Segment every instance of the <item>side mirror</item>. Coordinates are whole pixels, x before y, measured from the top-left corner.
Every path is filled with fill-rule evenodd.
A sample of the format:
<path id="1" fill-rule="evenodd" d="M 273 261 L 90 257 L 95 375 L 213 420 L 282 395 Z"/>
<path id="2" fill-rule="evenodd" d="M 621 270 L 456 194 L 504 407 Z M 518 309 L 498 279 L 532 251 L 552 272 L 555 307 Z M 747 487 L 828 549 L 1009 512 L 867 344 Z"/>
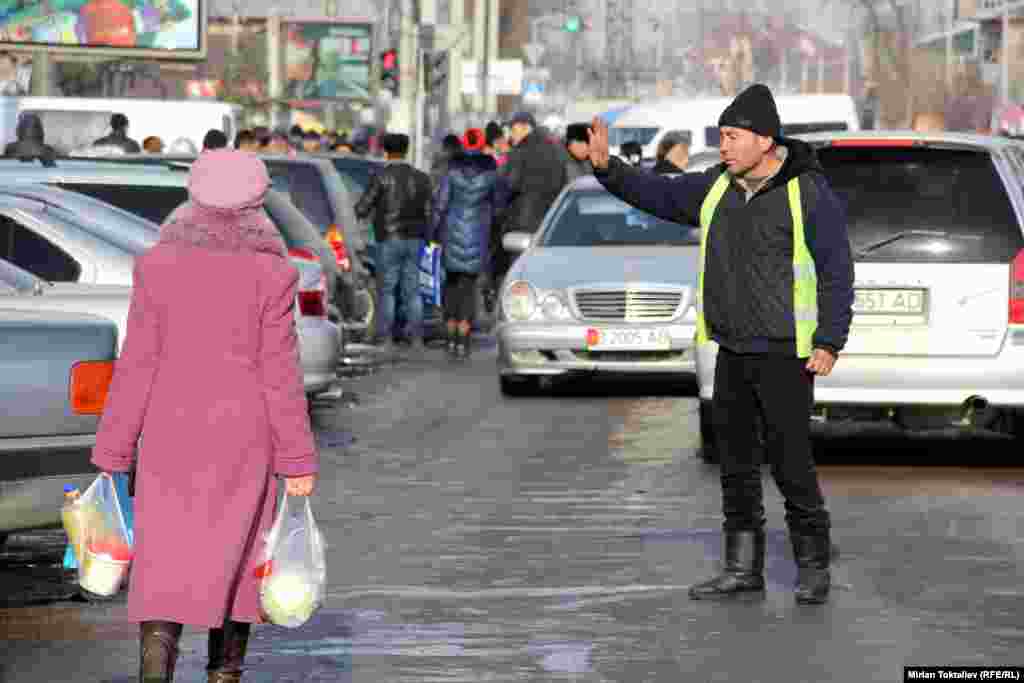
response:
<path id="1" fill-rule="evenodd" d="M 504 235 L 502 241 L 503 248 L 507 251 L 515 253 L 521 253 L 526 251 L 529 247 L 533 237 L 531 234 L 523 232 L 511 232 Z"/>

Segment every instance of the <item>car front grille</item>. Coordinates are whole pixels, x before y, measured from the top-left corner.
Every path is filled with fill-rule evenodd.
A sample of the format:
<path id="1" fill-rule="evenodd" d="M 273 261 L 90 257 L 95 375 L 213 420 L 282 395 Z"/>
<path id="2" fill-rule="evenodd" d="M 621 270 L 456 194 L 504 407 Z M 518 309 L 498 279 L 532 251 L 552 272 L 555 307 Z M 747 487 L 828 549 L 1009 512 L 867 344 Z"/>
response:
<path id="1" fill-rule="evenodd" d="M 574 292 L 575 304 L 581 318 L 588 320 L 618 320 L 634 322 L 652 322 L 669 321 L 676 317 L 682 298 L 682 291 L 663 289 L 581 289 Z"/>

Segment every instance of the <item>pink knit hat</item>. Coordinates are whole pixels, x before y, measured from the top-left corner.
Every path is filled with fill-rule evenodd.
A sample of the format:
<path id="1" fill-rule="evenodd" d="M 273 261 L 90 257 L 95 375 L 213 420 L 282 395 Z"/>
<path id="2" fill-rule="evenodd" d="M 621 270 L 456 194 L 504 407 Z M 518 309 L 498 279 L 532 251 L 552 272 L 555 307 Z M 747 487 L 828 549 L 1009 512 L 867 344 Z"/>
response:
<path id="1" fill-rule="evenodd" d="M 192 165 L 188 180 L 188 189 L 191 200 L 200 207 L 225 211 L 236 211 L 261 206 L 270 185 L 270 179 L 265 164 L 252 153 L 223 148 L 203 152 Z"/>

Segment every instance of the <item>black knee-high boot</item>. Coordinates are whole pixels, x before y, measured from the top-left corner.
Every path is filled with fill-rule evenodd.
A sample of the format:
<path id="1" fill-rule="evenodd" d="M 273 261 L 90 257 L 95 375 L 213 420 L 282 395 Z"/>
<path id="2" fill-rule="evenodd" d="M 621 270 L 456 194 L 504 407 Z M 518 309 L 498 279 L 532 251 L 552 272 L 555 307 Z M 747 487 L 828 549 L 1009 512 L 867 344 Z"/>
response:
<path id="1" fill-rule="evenodd" d="M 208 677 L 208 683 L 238 683 L 242 677 L 244 660 L 252 624 L 227 620 L 222 628 L 210 629 L 208 643 L 209 650 Z"/>
<path id="2" fill-rule="evenodd" d="M 172 683 L 174 676 L 174 672 L 178 655 L 178 645 L 182 631 L 182 625 L 174 622 L 158 621 L 147 621 L 140 624 L 140 683 Z"/>

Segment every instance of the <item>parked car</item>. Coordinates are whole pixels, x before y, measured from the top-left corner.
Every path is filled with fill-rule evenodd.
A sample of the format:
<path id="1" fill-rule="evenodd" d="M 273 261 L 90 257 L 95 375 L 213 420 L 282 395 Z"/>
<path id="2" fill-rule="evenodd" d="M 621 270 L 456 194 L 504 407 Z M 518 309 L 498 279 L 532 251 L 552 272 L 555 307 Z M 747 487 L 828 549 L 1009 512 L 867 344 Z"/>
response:
<path id="1" fill-rule="evenodd" d="M 855 303 L 851 336 L 831 376 L 816 379 L 814 421 L 826 423 L 848 421 L 893 422 L 908 429 L 983 427 L 1020 435 L 1024 405 L 1024 206 L 1024 147 L 1007 139 L 950 133 L 871 132 L 801 135 L 814 146 L 832 187 L 846 206 L 855 261 Z M 696 357 L 704 457 L 715 459 L 715 445 L 710 423 L 717 344 L 701 345 Z"/>
<path id="2" fill-rule="evenodd" d="M 96 316 L 54 311 L 16 311 L 4 309 L 0 298 L 0 402 L 0 539 L 0 545 L 9 532 L 58 524 L 64 483 L 77 484 L 83 491 L 97 474 L 90 460 L 100 413 L 109 388 L 116 351 L 117 330 L 113 322 Z"/>
<path id="3" fill-rule="evenodd" d="M 363 260 L 367 248 L 354 211 L 355 198 L 351 196 L 340 176 L 329 161 L 309 156 L 292 157 L 260 155 L 269 170 L 274 189 L 289 198 L 333 249 L 338 267 L 338 304 L 349 329 L 355 331 L 373 330 L 376 306 L 374 281 Z"/>
<path id="4" fill-rule="evenodd" d="M 696 328 L 695 304 L 699 243 L 698 230 L 658 219 L 626 204 L 607 192 L 594 177 L 586 176 L 564 190 L 552 206 L 539 230 L 532 236 L 526 233 L 507 233 L 502 243 L 507 250 L 521 253 L 507 275 L 500 296 L 500 310 L 497 330 L 499 375 L 502 393 L 514 395 L 535 390 L 537 377 L 575 373 L 692 374 L 694 370 L 693 342 Z"/>
<path id="5" fill-rule="evenodd" d="M 109 315 L 124 330 L 134 259 L 158 241 L 159 229 L 157 225 L 85 195 L 51 186 L 15 183 L 0 185 L 0 257 L 55 287 L 40 287 L 41 298 L 20 296 L 9 299 L 7 305 L 17 308 L 39 309 L 54 306 L 69 310 L 82 310 Z M 340 355 L 339 328 L 326 317 L 326 279 L 318 261 L 306 255 L 293 253 L 291 260 L 300 270 L 301 279 L 296 311 L 300 351 L 307 394 L 314 394 L 331 389 Z"/>
<path id="6" fill-rule="evenodd" d="M 181 204 L 187 200 L 187 175 L 193 157 L 174 158 L 141 156 L 97 159 L 58 159 L 54 167 L 45 167 L 38 163 L 27 163 L 12 159 L 0 159 L 0 184 L 11 182 L 44 183 L 87 195 L 159 225 Z M 267 214 L 277 227 L 293 256 L 309 257 L 310 251 L 317 256 L 328 278 L 328 301 L 335 301 L 338 268 L 334 251 L 317 231 L 298 212 L 287 197 L 270 191 L 265 204 Z"/>

